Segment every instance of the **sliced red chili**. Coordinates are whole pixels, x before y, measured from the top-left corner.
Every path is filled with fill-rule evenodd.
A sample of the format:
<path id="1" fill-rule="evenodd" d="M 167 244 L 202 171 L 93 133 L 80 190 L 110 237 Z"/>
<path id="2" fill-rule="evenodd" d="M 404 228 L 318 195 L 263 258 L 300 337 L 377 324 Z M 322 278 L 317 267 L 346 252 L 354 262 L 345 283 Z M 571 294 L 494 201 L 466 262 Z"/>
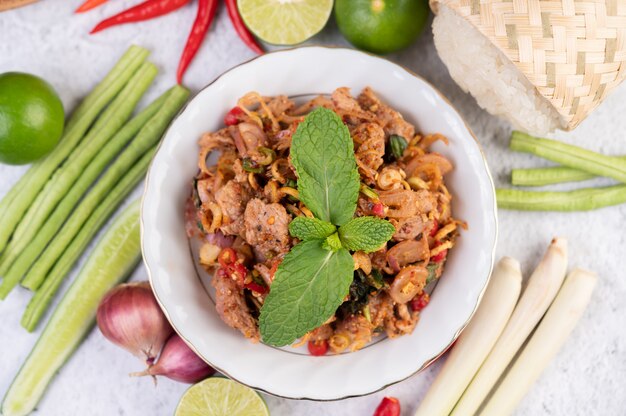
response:
<path id="1" fill-rule="evenodd" d="M 411 309 L 414 311 L 420 311 L 424 309 L 429 303 L 430 299 L 430 297 L 427 293 L 423 293 L 419 295 L 412 299 L 411 304 Z"/>
<path id="2" fill-rule="evenodd" d="M 383 204 L 379 202 L 372 205 L 372 213 L 376 216 L 381 217 L 381 218 L 385 216 L 384 206 Z"/>
<path id="3" fill-rule="evenodd" d="M 326 354 L 328 350 L 328 342 L 325 340 L 320 340 L 318 341 L 309 341 L 307 346 L 308 348 L 309 353 L 313 356 L 322 356 Z"/>
<path id="4" fill-rule="evenodd" d="M 374 416 L 400 416 L 401 410 L 399 400 L 393 397 L 384 397 L 374 413 Z"/>
<path id="5" fill-rule="evenodd" d="M 446 249 L 437 254 L 433 257 L 431 257 L 430 261 L 434 263 L 439 263 L 443 262 L 446 258 L 447 256 L 448 250 Z"/>
<path id="6" fill-rule="evenodd" d="M 270 277 L 272 281 L 278 268 L 282 261 L 283 260 L 278 260 L 273 263 L 271 268 L 270 271 Z"/>
<path id="7" fill-rule="evenodd" d="M 223 249 L 218 256 L 218 262 L 222 268 L 227 269 L 231 268 L 238 259 L 237 254 L 233 248 L 228 247 Z"/>
<path id="8" fill-rule="evenodd" d="M 235 125 L 242 121 L 241 120 L 240 115 L 241 117 L 244 113 L 244 112 L 240 107 L 236 106 L 237 107 L 233 107 L 225 116 L 224 119 L 224 123 L 228 126 Z"/>
<path id="9" fill-rule="evenodd" d="M 435 220 L 434 218 L 433 223 L 433 227 L 430 231 L 429 234 L 430 237 L 434 237 L 439 229 L 439 224 L 436 218 Z"/>
<path id="10" fill-rule="evenodd" d="M 239 281 L 243 284 L 248 273 L 248 270 L 242 263 L 238 262 L 233 265 L 232 269 L 233 269 L 232 273 L 235 274 Z"/>
<path id="11" fill-rule="evenodd" d="M 245 284 L 244 287 L 245 288 L 258 293 L 260 294 L 264 294 L 268 292 L 268 288 L 253 281 L 252 282 Z"/>

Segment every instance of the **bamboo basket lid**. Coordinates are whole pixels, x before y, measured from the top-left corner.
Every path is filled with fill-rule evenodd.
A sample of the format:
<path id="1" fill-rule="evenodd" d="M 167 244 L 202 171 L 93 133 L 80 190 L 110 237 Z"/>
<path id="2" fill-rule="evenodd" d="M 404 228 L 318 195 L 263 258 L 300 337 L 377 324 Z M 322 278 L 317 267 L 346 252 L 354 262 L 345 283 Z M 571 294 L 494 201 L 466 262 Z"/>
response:
<path id="1" fill-rule="evenodd" d="M 431 0 L 431 6 L 436 14 L 438 3 L 444 4 L 474 26 L 508 57 L 536 88 L 555 108 L 563 118 L 566 131 L 575 128 L 626 76 L 626 0 L 558 0 L 554 1 L 534 0 Z"/>

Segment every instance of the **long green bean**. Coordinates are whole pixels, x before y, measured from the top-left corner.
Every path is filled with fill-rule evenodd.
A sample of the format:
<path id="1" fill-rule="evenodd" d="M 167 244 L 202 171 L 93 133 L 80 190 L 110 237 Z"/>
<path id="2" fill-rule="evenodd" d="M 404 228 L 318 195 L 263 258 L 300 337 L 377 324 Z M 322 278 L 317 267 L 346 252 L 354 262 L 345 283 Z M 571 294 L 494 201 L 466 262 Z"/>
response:
<path id="1" fill-rule="evenodd" d="M 97 154 L 104 145 L 121 127 L 131 115 L 136 105 L 147 89 L 156 75 L 157 69 L 153 64 L 145 62 L 133 76 L 129 82 L 99 118 L 81 143 L 72 153 L 67 160 L 53 175 L 27 211 L 24 217 L 28 221 L 21 221 L 15 230 L 13 236 L 0 261 L 0 275 L 5 275 L 14 261 L 30 242 L 59 202 L 83 172 L 85 168 Z M 10 287 L 5 285 L 3 280 L 3 287 Z"/>
<path id="2" fill-rule="evenodd" d="M 615 179 L 626 184 L 626 160 L 616 157 L 607 156 L 578 147 L 553 140 L 534 137 L 518 131 L 513 131 L 511 139 L 510 148 L 515 151 L 530 153 L 555 162 L 568 167 L 584 171 L 594 175 L 607 177 Z"/>
<path id="3" fill-rule="evenodd" d="M 592 210 L 619 204 L 626 202 L 626 185 L 616 185 L 616 186 L 597 188 L 587 188 L 566 192 L 545 192 L 529 191 L 510 189 L 497 189 L 496 192 L 498 207 L 504 209 L 536 211 L 583 211 Z"/>
<path id="4" fill-rule="evenodd" d="M 27 331 L 32 332 L 37 326 L 63 281 L 95 235 L 124 199 L 142 179 L 156 150 L 156 146 L 146 153 L 115 187 L 102 203 L 92 214 L 76 236 L 62 254 L 50 272 L 45 275 L 45 279 L 32 298 L 22 316 L 21 324 Z"/>
<path id="5" fill-rule="evenodd" d="M 128 82 L 148 56 L 149 51 L 137 46 L 131 46 L 107 75 L 82 102 L 73 113 L 66 125 L 62 139 L 52 152 L 43 160 L 34 164 L 13 187 L 5 197 L 0 204 L 0 254 L 5 249 L 13 233 L 27 210 L 53 173 L 63 162 L 79 143 L 89 128 L 100 113 Z"/>
<path id="6" fill-rule="evenodd" d="M 575 182 L 587 180 L 596 177 L 595 175 L 579 170 L 567 167 L 556 166 L 554 167 L 543 168 L 513 169 L 511 172 L 511 184 L 517 186 L 543 186 L 568 182 Z"/>
<path id="7" fill-rule="evenodd" d="M 141 258 L 140 243 L 139 206 L 138 201 L 128 207 L 113 223 L 106 234 L 101 238 L 75 280 L 61 301 L 8 390 L 2 402 L 2 415 L 7 416 L 17 416 L 28 415 L 34 410 L 49 384 L 93 326 L 98 305 L 104 295 L 119 282 L 127 278 Z"/>
<path id="8" fill-rule="evenodd" d="M 33 291 L 39 287 L 49 271 L 68 245 L 79 231 L 81 227 L 100 202 L 104 199 L 119 178 L 125 174 L 135 161 L 159 140 L 170 121 L 182 106 L 188 97 L 188 91 L 182 87 L 176 86 L 167 91 L 167 99 L 156 114 L 148 121 L 128 147 L 111 166 L 77 208 L 58 234 L 54 238 L 33 267 L 27 274 L 23 285 Z M 5 281 L 12 279 L 8 284 L 13 283 L 16 278 L 7 274 Z M 3 288 L 4 282 L 0 286 L 0 299 L 4 293 Z"/>
<path id="9" fill-rule="evenodd" d="M 161 108 L 167 98 L 168 92 L 161 96 L 131 120 L 106 144 L 88 166 L 58 205 L 26 248 L 21 252 L 4 277 L 7 282 L 18 281 L 34 263 L 68 218 L 72 215 L 72 211 L 82 196 L 97 179 L 107 166 L 129 142 Z M 25 280 L 23 285 L 34 291 L 38 286 L 38 282 Z"/>
<path id="10" fill-rule="evenodd" d="M 595 178 L 597 176 L 578 169 L 560 166 L 553 166 L 555 167 L 541 168 L 517 169 L 513 169 L 511 173 L 511 181 L 514 186 L 543 186 L 562 183 L 583 181 Z M 619 159 L 626 160 L 626 157 L 620 155 Z"/>

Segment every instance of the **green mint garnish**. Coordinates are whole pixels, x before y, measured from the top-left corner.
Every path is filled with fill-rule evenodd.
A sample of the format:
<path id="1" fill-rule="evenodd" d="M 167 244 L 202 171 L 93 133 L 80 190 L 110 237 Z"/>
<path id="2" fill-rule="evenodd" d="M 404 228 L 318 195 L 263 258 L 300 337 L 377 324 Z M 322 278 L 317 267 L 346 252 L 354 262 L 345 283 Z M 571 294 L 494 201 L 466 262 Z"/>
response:
<path id="1" fill-rule="evenodd" d="M 385 220 L 373 217 L 359 217 L 351 220 L 347 223 L 340 227 L 338 232 L 344 247 L 352 251 L 363 251 L 367 253 L 376 251 L 393 236 L 396 230 L 394 226 L 389 222 Z"/>
<path id="2" fill-rule="evenodd" d="M 284 259 L 277 271 L 269 293 L 264 302 L 259 320 L 259 326 L 263 341 L 271 345 L 282 346 L 290 344 L 299 337 L 323 324 L 339 307 L 348 293 L 353 277 L 353 260 L 349 252 L 342 248 L 336 252 L 322 249 L 322 240 L 308 240 L 295 245 Z"/>
<path id="3" fill-rule="evenodd" d="M 327 237 L 322 246 L 324 249 L 333 251 L 337 251 L 342 248 L 342 243 L 337 232 Z"/>
<path id="4" fill-rule="evenodd" d="M 297 217 L 289 225 L 290 234 L 301 240 L 284 258 L 277 270 L 273 283 L 260 311 L 259 324 L 262 340 L 269 345 L 280 346 L 288 345 L 325 322 L 332 316 L 348 294 L 354 275 L 354 262 L 349 250 L 374 251 L 388 241 L 395 231 L 394 226 L 387 221 L 373 217 L 354 218 L 360 186 L 360 179 L 354 154 L 353 143 L 348 130 L 338 115 L 331 110 L 320 107 L 309 114 L 299 126 L 292 138 L 291 159 L 298 177 L 297 185 L 300 199 L 316 218 Z"/>
<path id="5" fill-rule="evenodd" d="M 304 240 L 317 239 L 323 239 L 334 233 L 337 229 L 334 225 L 316 218 L 300 217 L 296 217 L 289 225 L 289 231 L 292 236 L 304 241 Z"/>
<path id="6" fill-rule="evenodd" d="M 309 114 L 298 127 L 292 139 L 291 156 L 292 162 L 296 169 L 298 177 L 298 189 L 301 201 L 310 209 L 316 218 L 337 225 L 342 225 L 352 219 L 355 210 L 359 192 L 360 179 L 355 160 L 353 143 L 348 129 L 343 123 L 339 116 L 331 110 L 323 108 L 318 108 Z"/>

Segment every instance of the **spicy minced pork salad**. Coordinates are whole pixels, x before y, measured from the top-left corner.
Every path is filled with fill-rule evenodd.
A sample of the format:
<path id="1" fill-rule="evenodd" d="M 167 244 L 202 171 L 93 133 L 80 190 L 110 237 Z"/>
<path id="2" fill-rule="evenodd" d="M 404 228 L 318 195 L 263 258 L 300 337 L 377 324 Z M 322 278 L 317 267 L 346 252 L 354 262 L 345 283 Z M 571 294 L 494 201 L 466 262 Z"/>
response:
<path id="1" fill-rule="evenodd" d="M 434 141 L 448 142 L 441 134 L 423 135 L 367 87 L 355 98 L 348 88 L 338 88 L 329 96 L 320 96 L 300 105 L 285 96 L 264 97 L 255 92 L 244 95 L 224 118 L 225 128 L 204 134 L 199 141 L 198 171 L 186 209 L 187 233 L 200 239 L 199 263 L 212 274 L 216 308 L 222 320 L 252 341 L 278 346 L 307 344 L 312 355 L 359 350 L 380 333 L 392 338 L 412 333 L 430 297 L 424 288 L 442 275 L 447 256 L 464 224 L 452 217 L 451 196 L 443 179 L 454 167 L 443 155 L 429 150 Z M 220 152 L 216 163 L 207 161 L 211 152 Z"/>

